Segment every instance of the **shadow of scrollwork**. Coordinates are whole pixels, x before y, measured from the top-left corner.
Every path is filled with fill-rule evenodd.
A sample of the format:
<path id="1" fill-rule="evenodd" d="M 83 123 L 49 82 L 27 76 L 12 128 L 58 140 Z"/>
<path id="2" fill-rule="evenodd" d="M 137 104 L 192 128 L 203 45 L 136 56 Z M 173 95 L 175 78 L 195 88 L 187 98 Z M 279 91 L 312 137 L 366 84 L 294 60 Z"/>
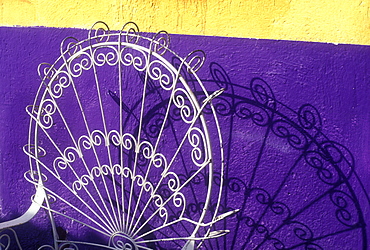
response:
<path id="1" fill-rule="evenodd" d="M 212 82 L 225 89 L 224 93 L 212 102 L 222 122 L 226 159 L 225 187 L 223 195 L 223 210 L 240 209 L 235 221 L 230 219 L 223 225 L 231 231 L 227 236 L 207 245 L 207 249 L 368 249 L 367 228 L 364 217 L 364 211 L 359 200 L 359 189 L 353 189 L 361 185 L 362 199 L 369 205 L 369 198 L 355 171 L 355 160 L 352 153 L 343 145 L 327 137 L 322 129 L 322 119 L 318 110 L 312 104 L 304 104 L 296 111 L 275 98 L 271 86 L 261 78 L 253 78 L 247 86 L 234 84 L 220 65 L 211 63 Z"/>
<path id="2" fill-rule="evenodd" d="M 20 243 L 16 232 L 13 229 L 9 228 L 10 229 L 2 230 L 0 232 L 0 249 L 21 249 Z"/>
<path id="3" fill-rule="evenodd" d="M 227 236 L 203 242 L 202 249 L 345 249 L 367 249 L 368 245 L 367 228 L 364 216 L 364 211 L 359 200 L 359 189 L 355 190 L 353 186 L 362 187 L 360 197 L 366 200 L 366 204 L 370 204 L 368 196 L 355 171 L 355 160 L 352 153 L 344 145 L 330 139 L 322 128 L 322 119 L 318 110 L 312 105 L 307 103 L 295 110 L 276 99 L 271 86 L 261 78 L 252 78 L 247 86 L 232 83 L 226 71 L 219 64 L 211 63 L 210 68 L 212 80 L 201 80 L 214 87 L 226 90 L 211 102 L 216 111 L 223 131 L 225 160 L 224 188 L 219 213 L 240 209 L 236 216 L 214 225 L 214 229 L 225 228 L 231 231 Z M 158 129 L 162 125 L 164 115 L 160 107 L 164 104 L 159 103 L 146 117 L 144 127 L 148 137 L 156 138 Z M 187 204 L 187 212 L 189 217 L 202 211 L 204 203 L 198 202 L 195 194 L 193 202 Z M 196 190 L 198 185 L 205 184 L 196 178 L 191 181 L 191 190 Z M 181 73 L 188 83 L 197 81 L 185 71 Z M 180 119 L 178 113 L 173 112 L 167 126 Z M 213 184 L 220 185 L 221 173 L 216 173 Z M 191 176 L 192 172 L 178 174 L 184 180 Z M 204 112 L 209 115 L 212 111 L 207 107 Z M 215 205 L 210 205 L 210 210 L 215 209 Z M 167 192 L 164 186 L 163 195 Z M 168 102 L 163 98 L 163 103 Z"/>
<path id="4" fill-rule="evenodd" d="M 122 190 L 122 200 L 131 199 L 138 202 L 129 208 L 125 207 L 121 200 L 110 196 L 104 197 L 104 201 L 110 204 L 113 211 L 122 210 L 124 215 L 130 209 L 137 209 L 139 215 L 134 215 L 130 226 L 144 225 L 137 230 L 148 249 L 181 249 L 185 240 L 172 242 L 154 241 L 160 239 L 180 237 L 180 232 L 190 230 L 186 223 L 175 226 L 169 225 L 166 230 L 155 232 L 155 228 L 167 221 L 175 221 L 182 212 L 185 218 L 201 218 L 206 205 L 204 195 L 200 190 L 205 190 L 211 180 L 216 190 L 222 189 L 221 203 L 218 199 L 218 192 L 213 195 L 207 208 L 211 214 L 222 214 L 230 211 L 239 210 L 236 215 L 213 224 L 210 229 L 199 229 L 199 235 L 208 235 L 210 230 L 214 231 L 227 229 L 231 231 L 225 236 L 200 242 L 199 249 L 223 250 L 228 249 L 368 249 L 368 230 L 364 216 L 364 204 L 370 205 L 369 198 L 355 170 L 355 158 L 347 147 L 327 137 L 328 131 L 323 130 L 323 120 L 318 109 L 313 105 L 308 103 L 302 104 L 298 109 L 294 109 L 285 104 L 285 100 L 278 100 L 274 94 L 274 87 L 261 78 L 253 78 L 245 85 L 234 83 L 222 66 L 216 63 L 210 63 L 211 79 L 201 79 L 212 91 L 222 89 L 223 93 L 212 100 L 212 105 L 206 105 L 203 111 L 206 121 L 215 111 L 222 130 L 224 157 L 216 155 L 215 160 L 224 161 L 225 170 L 218 166 L 210 179 L 208 169 L 198 173 L 198 168 L 188 166 L 198 162 L 189 160 L 189 151 L 197 152 L 192 144 L 180 151 L 174 159 L 178 185 L 186 186 L 187 203 L 181 203 L 184 207 L 181 211 L 176 204 L 166 207 L 168 218 L 158 216 L 157 221 L 150 221 L 150 214 L 159 211 L 155 204 L 142 205 L 140 196 L 148 197 L 138 180 L 140 191 L 129 193 L 130 187 L 116 176 L 105 174 L 106 169 L 101 168 L 98 177 L 106 175 L 98 184 L 105 186 L 108 179 L 113 189 Z M 148 88 L 146 92 L 149 101 L 154 96 L 156 102 L 140 119 L 138 111 L 142 101 L 130 96 L 129 102 L 123 102 L 113 89 L 107 91 L 107 102 L 113 118 L 119 108 L 123 110 L 122 126 L 133 134 L 142 134 L 148 144 L 154 145 L 162 130 L 168 131 L 168 137 L 163 137 L 163 148 L 168 151 L 181 147 L 181 140 L 187 136 L 180 133 L 184 128 L 179 125 L 183 120 L 180 108 L 165 109 L 170 99 L 152 79 L 145 79 L 144 73 L 135 72 L 140 86 L 146 81 Z M 107 239 L 87 227 L 81 226 L 74 228 L 64 220 L 56 218 L 60 240 L 85 240 L 89 242 L 106 243 Z M 145 176 L 145 167 L 151 162 L 144 150 L 131 150 L 123 151 L 113 138 L 108 138 L 115 149 L 116 162 L 124 161 L 129 170 L 136 163 L 138 176 Z M 185 69 L 181 68 L 181 77 L 194 89 L 199 101 L 207 98 L 196 84 L 197 79 Z M 164 200 L 170 200 L 174 192 L 171 188 L 171 176 L 167 175 L 169 179 L 158 185 L 157 194 Z M 131 242 L 124 235 L 116 234 L 108 240 L 112 246 Z M 146 179 L 156 184 L 162 181 L 151 177 L 160 176 L 164 172 L 154 170 Z M 0 248 L 5 248 L 9 234 L 0 233 Z M 175 57 L 171 63 L 176 69 L 182 63 Z M 214 126 L 210 125 L 208 134 L 215 136 L 217 132 Z M 60 247 L 72 247 L 72 243 L 62 243 Z M 165 164 L 158 157 L 158 167 Z M 63 217 L 64 208 L 62 203 L 60 213 Z M 140 126 L 132 126 L 140 120 Z M 205 219 L 209 221 L 213 219 L 205 215 Z M 89 246 L 85 249 L 100 249 Z M 94 142 L 98 147 L 102 143 Z M 58 171 L 54 176 L 60 177 Z"/>

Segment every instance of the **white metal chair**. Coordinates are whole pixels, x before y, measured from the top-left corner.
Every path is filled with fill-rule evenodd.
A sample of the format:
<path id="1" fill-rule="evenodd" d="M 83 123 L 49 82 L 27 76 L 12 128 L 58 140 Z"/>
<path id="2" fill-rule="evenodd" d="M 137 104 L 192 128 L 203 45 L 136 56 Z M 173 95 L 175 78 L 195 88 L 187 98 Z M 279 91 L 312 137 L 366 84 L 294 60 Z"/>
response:
<path id="1" fill-rule="evenodd" d="M 218 215 L 223 181 L 223 157 L 221 133 L 211 100 L 222 92 L 222 89 L 209 94 L 196 73 L 206 59 L 202 51 L 195 51 L 182 58 L 169 49 L 169 35 L 161 31 L 152 38 L 140 34 L 136 23 L 127 23 L 120 32 L 112 32 L 103 22 L 97 22 L 89 32 L 88 38 L 80 41 L 70 36 L 61 43 L 61 56 L 52 64 L 40 64 L 39 73 L 42 82 L 33 104 L 26 108 L 30 118 L 28 144 L 23 148 L 30 160 L 30 169 L 24 176 L 37 187 L 32 204 L 25 214 L 16 219 L 0 223 L 0 229 L 13 227 L 31 220 L 41 208 L 46 209 L 50 217 L 54 238 L 54 245 L 44 245 L 39 249 L 194 249 L 200 246 L 204 240 L 225 235 L 227 230 L 212 231 L 212 224 L 235 212 Z M 57 227 L 73 230 L 68 233 L 66 238 L 61 238 L 57 231 Z M 191 82 L 182 76 L 185 71 L 192 77 Z M 210 113 L 202 113 L 205 106 Z"/>

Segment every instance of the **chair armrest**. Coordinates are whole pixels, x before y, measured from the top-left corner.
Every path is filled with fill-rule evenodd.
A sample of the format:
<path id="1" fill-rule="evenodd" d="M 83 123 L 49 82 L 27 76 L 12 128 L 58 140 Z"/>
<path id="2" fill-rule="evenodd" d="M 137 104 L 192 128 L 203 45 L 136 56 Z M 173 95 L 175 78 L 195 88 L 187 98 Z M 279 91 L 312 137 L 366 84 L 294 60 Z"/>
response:
<path id="1" fill-rule="evenodd" d="M 36 191 L 34 198 L 31 205 L 25 213 L 19 217 L 8 221 L 2 222 L 0 224 L 0 230 L 7 228 L 13 227 L 27 222 L 33 218 L 39 210 L 43 202 L 46 197 L 46 194 L 44 189 L 42 185 L 38 185 Z"/>

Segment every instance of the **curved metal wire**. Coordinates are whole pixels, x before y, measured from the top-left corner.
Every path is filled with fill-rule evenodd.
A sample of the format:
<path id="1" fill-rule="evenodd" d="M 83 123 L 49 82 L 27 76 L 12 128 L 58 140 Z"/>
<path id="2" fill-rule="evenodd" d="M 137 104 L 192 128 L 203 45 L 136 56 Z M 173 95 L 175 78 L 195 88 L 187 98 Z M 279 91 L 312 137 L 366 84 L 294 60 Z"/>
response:
<path id="1" fill-rule="evenodd" d="M 128 22 L 120 32 L 112 32 L 104 22 L 97 22 L 90 31 L 87 39 L 80 41 L 72 37 L 66 38 L 61 44 L 61 56 L 52 64 L 40 64 L 39 71 L 42 81 L 34 102 L 27 110 L 31 118 L 29 129 L 29 141 L 24 151 L 30 156 L 31 176 L 28 180 L 35 184 L 40 183 L 48 195 L 56 201 L 52 204 L 48 200 L 38 205 L 48 210 L 52 221 L 56 249 L 67 246 L 72 249 L 78 249 L 79 244 L 110 249 L 141 249 L 174 248 L 193 249 L 204 240 L 225 235 L 227 230 L 211 231 L 213 224 L 236 211 L 219 215 L 218 210 L 221 197 L 223 176 L 223 163 L 222 140 L 216 113 L 211 100 L 221 94 L 223 89 L 210 95 L 196 73 L 204 62 L 205 54 L 201 51 L 193 51 L 184 59 L 169 49 L 169 35 L 162 31 L 152 38 L 140 35 L 137 25 Z M 103 240 L 68 240 L 59 238 L 55 219 L 62 223 L 67 220 L 101 236 Z M 197 80 L 189 85 L 180 73 L 184 69 Z M 213 185 L 214 171 L 220 174 L 221 185 Z M 192 186 L 193 182 L 204 182 L 203 188 L 196 190 Z M 180 65 L 173 65 L 170 61 L 174 57 L 181 61 Z M 193 204 L 202 204 L 202 208 L 194 211 Z M 206 107 L 213 114 L 205 115 L 203 111 Z M 202 102 L 195 92 L 202 92 Z M 160 117 L 152 125 L 153 117 Z M 106 79 L 107 75 L 115 77 Z"/>

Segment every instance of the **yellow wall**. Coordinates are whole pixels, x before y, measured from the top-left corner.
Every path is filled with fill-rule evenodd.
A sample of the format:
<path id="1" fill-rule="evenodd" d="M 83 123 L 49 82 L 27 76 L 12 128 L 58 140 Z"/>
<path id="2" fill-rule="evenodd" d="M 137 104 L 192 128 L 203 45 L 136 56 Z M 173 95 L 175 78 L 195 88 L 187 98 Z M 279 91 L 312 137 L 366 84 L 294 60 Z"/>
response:
<path id="1" fill-rule="evenodd" d="M 0 25 L 5 26 L 11 25 L 65 27 L 89 28 L 96 20 L 103 20 L 113 29 L 119 29 L 127 21 L 135 21 L 142 30 L 153 32 L 163 29 L 171 33 L 241 37 L 310 41 L 359 44 L 370 44 L 370 34 L 369 30 L 370 22 L 369 14 L 370 0 L 231 0 L 79 0 L 1 0 Z"/>

